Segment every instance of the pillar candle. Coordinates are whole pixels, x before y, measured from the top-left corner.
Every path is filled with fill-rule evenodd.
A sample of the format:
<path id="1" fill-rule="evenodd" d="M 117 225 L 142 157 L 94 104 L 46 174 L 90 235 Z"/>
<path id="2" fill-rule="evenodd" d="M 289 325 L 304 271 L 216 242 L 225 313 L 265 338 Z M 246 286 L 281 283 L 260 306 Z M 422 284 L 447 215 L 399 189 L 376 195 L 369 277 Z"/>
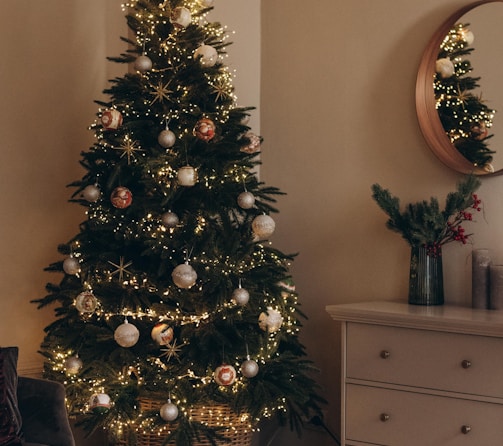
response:
<path id="1" fill-rule="evenodd" d="M 490 265 L 490 309 L 497 310 L 503 310 L 503 265 Z"/>
<path id="2" fill-rule="evenodd" d="M 472 308 L 478 308 L 485 309 L 489 308 L 490 277 L 490 270 L 489 268 L 491 261 L 488 249 L 478 249 L 472 251 Z"/>

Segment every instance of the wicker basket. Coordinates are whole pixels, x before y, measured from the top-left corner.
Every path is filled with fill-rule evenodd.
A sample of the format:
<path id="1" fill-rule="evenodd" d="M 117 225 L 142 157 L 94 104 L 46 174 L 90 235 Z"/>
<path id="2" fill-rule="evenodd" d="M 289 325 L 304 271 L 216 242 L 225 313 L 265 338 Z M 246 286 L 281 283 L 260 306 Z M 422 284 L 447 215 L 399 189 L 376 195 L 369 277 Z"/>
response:
<path id="1" fill-rule="evenodd" d="M 248 414 L 237 414 L 231 410 L 230 406 L 213 404 L 206 406 L 196 406 L 188 411 L 188 415 L 191 420 L 205 424 L 211 427 L 231 426 L 222 431 L 227 439 L 227 441 L 218 443 L 227 446 L 251 446 L 253 432 L 250 426 Z M 129 443 L 126 435 L 115 441 L 114 446 L 162 446 L 163 440 L 167 434 L 155 430 L 151 432 L 136 432 L 137 443 Z M 140 406 L 142 411 L 159 410 L 164 402 L 150 399 L 140 399 Z M 211 442 L 204 437 L 200 441 L 194 440 L 193 446 L 211 446 Z M 167 444 L 170 445 L 175 445 L 174 441 Z"/>

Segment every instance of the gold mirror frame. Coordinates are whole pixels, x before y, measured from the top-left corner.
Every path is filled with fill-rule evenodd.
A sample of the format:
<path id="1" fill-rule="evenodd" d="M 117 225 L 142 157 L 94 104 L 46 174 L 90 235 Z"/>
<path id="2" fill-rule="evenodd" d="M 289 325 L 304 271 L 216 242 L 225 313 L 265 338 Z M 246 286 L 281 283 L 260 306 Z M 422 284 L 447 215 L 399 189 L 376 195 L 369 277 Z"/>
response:
<path id="1" fill-rule="evenodd" d="M 503 173 L 503 169 L 492 172 L 476 167 L 459 152 L 451 142 L 443 127 L 436 109 L 436 102 L 434 94 L 433 82 L 435 74 L 435 65 L 439 52 L 441 43 L 450 30 L 459 20 L 462 16 L 478 6 L 493 3 L 501 3 L 503 0 L 482 0 L 467 5 L 458 10 L 445 20 L 437 31 L 433 35 L 424 52 L 419 66 L 416 84 L 416 111 L 420 128 L 426 141 L 430 148 L 443 163 L 454 170 L 465 174 L 488 175 L 495 175 Z"/>

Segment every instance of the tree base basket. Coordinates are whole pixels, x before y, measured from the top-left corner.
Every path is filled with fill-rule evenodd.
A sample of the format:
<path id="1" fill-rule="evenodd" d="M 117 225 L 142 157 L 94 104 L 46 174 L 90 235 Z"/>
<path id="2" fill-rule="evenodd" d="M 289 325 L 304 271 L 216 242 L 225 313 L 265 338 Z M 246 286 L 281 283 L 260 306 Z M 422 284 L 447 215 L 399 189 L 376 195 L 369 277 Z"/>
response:
<path id="1" fill-rule="evenodd" d="M 217 442 L 217 444 L 232 446 L 250 446 L 252 440 L 253 432 L 250 426 L 249 414 L 237 414 L 227 405 L 222 404 L 220 405 L 213 404 L 211 405 L 199 405 L 189 410 L 188 415 L 191 420 L 208 425 L 210 427 L 217 427 L 228 426 L 222 432 L 228 440 Z M 151 432 L 139 431 L 136 432 L 136 442 L 129 442 L 126 433 L 112 443 L 115 446 L 162 446 L 165 438 L 168 434 L 164 431 L 155 429 Z M 165 401 L 146 399 L 140 399 L 140 406 L 142 411 L 146 411 L 159 410 Z M 207 438 L 201 438 L 201 440 L 194 439 L 193 446 L 212 446 L 212 444 Z M 170 442 L 166 445 L 175 446 L 175 442 Z"/>

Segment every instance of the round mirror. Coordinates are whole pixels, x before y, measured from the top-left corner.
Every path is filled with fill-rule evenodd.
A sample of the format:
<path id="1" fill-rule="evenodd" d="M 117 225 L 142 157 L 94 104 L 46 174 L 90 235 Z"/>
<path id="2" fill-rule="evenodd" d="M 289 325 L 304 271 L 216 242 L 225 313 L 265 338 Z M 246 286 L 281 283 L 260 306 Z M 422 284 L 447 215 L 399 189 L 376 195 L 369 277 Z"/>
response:
<path id="1" fill-rule="evenodd" d="M 482 175 L 503 173 L 503 114 L 497 115 L 498 110 L 503 110 L 503 91 L 497 63 L 503 50 L 503 33 L 500 22 L 503 17 L 503 0 L 477 1 L 465 6 L 454 13 L 444 22 L 432 37 L 426 48 L 419 67 L 416 86 L 416 107 L 419 125 L 428 145 L 442 162 L 458 172 Z M 458 40 L 464 42 L 457 48 L 453 48 Z M 476 109 L 476 116 L 473 111 L 473 105 Z M 468 67 L 469 71 L 463 71 Z"/>

